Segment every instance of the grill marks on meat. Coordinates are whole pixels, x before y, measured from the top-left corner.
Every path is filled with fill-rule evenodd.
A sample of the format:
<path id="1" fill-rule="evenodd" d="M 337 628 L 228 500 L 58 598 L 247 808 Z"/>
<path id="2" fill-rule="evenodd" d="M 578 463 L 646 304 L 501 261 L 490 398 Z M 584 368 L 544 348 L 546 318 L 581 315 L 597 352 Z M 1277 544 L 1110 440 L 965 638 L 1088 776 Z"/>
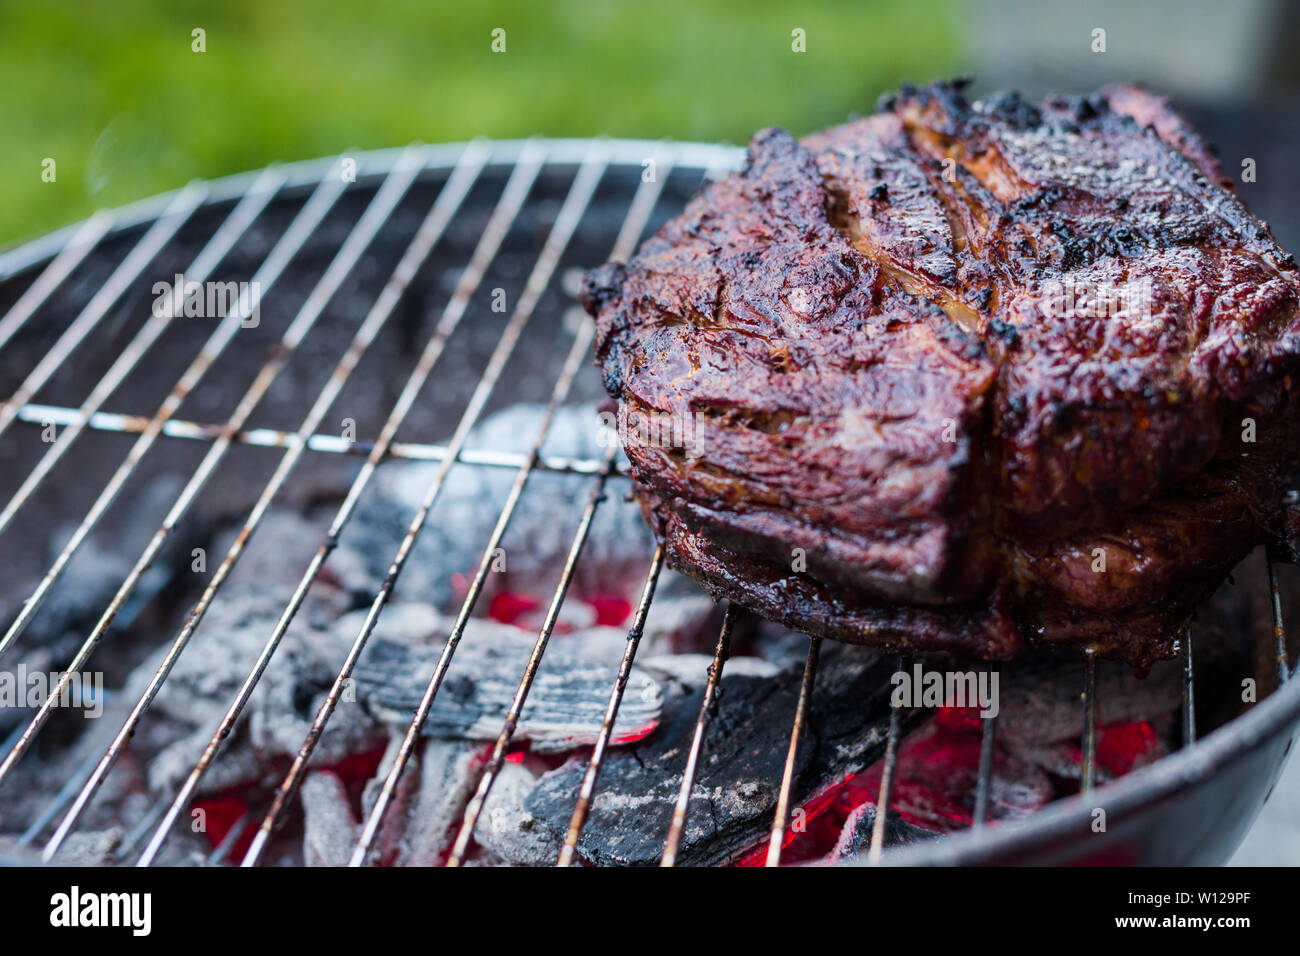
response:
<path id="1" fill-rule="evenodd" d="M 623 266 L 615 262 L 589 273 L 582 298 L 597 321 L 596 361 L 614 398 L 642 509 L 675 564 L 716 591 L 797 628 L 847 640 L 1009 657 L 1024 641 L 1085 644 L 1139 666 L 1171 652 L 1174 629 L 1238 559 L 1276 526 L 1282 479 L 1298 462 L 1287 432 L 1300 350 L 1300 279 L 1293 260 L 1231 194 L 1210 150 L 1165 101 L 1129 86 L 1033 106 L 1008 93 L 971 107 L 955 86 L 939 84 L 890 97 L 879 114 L 797 141 L 775 128 L 755 135 L 744 170 L 709 187 Z M 654 416 L 691 424 L 699 456 L 645 436 Z M 1255 419 L 1258 442 L 1242 444 L 1242 418 Z M 1106 572 L 1093 571 L 1098 547 L 1105 550 Z"/>

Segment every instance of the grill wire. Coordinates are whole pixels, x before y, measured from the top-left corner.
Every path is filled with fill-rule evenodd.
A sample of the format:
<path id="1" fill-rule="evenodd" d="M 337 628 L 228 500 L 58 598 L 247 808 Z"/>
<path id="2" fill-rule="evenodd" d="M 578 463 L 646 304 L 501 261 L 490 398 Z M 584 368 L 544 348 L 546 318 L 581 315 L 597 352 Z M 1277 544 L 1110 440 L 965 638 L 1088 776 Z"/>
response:
<path id="1" fill-rule="evenodd" d="M 63 427 L 0 513 L 2 532 L 85 430 L 135 435 L 135 442 L 0 640 L 0 656 L 12 649 L 82 545 L 160 436 L 208 443 L 208 451 L 49 696 L 14 738 L 0 765 L 0 787 L 31 748 L 73 675 L 82 669 L 228 451 L 239 444 L 281 450 L 279 462 L 156 672 L 106 749 L 75 775 L 19 840 L 32 845 L 54 824 L 41 854 L 47 862 L 59 850 L 113 766 L 305 451 L 366 457 L 264 646 L 189 775 L 170 800 L 162 799 L 127 833 L 116 858 L 144 866 L 155 859 L 237 721 L 380 464 L 394 458 L 439 464 L 350 648 L 242 858 L 242 866 L 256 866 L 292 804 L 303 774 L 454 465 L 513 469 L 515 477 L 439 659 L 351 853 L 350 866 L 365 865 L 490 571 L 491 563 L 530 476 L 539 470 L 570 474 L 590 481 L 590 495 L 507 715 L 460 822 L 446 865 L 465 863 L 476 823 L 503 763 L 609 481 L 626 477 L 613 448 L 600 460 L 543 456 L 542 448 L 552 421 L 588 355 L 594 333 L 590 322 L 572 323 L 570 346 L 527 454 L 464 447 L 607 172 L 617 168 L 649 169 L 632 196 L 608 258 L 627 259 L 644 233 L 672 169 L 718 178 L 737 165 L 739 150 L 693 144 L 535 139 L 523 142 L 485 142 L 367 154 L 362 171 L 383 181 L 226 422 L 218 424 L 180 419 L 177 412 L 348 188 L 342 158 L 186 187 L 165 201 L 102 214 L 44 241 L 48 263 L 0 322 L 0 347 L 4 347 L 113 229 L 149 221 L 148 229 L 0 410 L 0 435 L 15 422 Z M 171 307 L 146 321 L 79 407 L 31 402 L 196 211 L 222 197 L 238 201 L 183 274 L 200 283 L 210 276 L 270 203 L 292 185 L 312 190 L 230 310 L 150 418 L 110 412 L 103 407 L 175 317 Z M 488 168 L 510 173 L 490 218 L 382 429 L 374 441 L 352 441 L 317 431 L 322 419 Z M 396 437 L 544 170 L 574 167 L 571 184 L 505 327 L 447 443 L 398 442 Z M 254 410 L 420 175 L 447 173 L 435 200 L 300 426 L 295 431 L 246 427 Z M 664 562 L 658 547 L 648 565 L 616 677 L 556 863 L 571 866 L 599 784 L 600 773 Z M 738 608 L 726 606 L 662 856 L 663 867 L 677 861 L 709 722 L 719 709 L 718 695 Z M 797 753 L 811 711 L 821 640 L 809 644 L 764 862 L 776 867 L 787 842 Z M 1082 789 L 1095 787 L 1098 710 L 1096 659 L 1084 657 L 1081 696 Z M 899 708 L 891 711 L 877 810 L 866 860 L 880 862 L 901 741 Z M 982 827 L 987 818 L 997 722 L 984 719 L 972 826 Z M 1178 641 L 1182 657 L 1182 740 L 1185 747 L 1196 741 L 1191 633 L 1185 627 Z M 1276 566 L 1269 555 L 1267 571 L 1278 685 L 1290 677 Z M 248 812 L 208 857 L 210 863 L 224 859 L 253 816 Z"/>

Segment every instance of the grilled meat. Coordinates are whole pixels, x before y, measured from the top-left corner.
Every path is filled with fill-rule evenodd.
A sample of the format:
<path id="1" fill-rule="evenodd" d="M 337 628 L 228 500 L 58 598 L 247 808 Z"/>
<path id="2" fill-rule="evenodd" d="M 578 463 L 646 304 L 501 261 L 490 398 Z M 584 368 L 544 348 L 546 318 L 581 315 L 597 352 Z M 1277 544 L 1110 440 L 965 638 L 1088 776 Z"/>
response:
<path id="1" fill-rule="evenodd" d="M 1279 530 L 1283 481 L 1300 461 L 1291 432 L 1300 359 L 1300 275 L 1295 262 L 1235 197 L 1207 145 L 1163 100 L 1131 86 L 1031 105 L 1010 93 L 969 105 L 955 83 L 889 96 L 878 114 L 797 141 L 777 128 L 755 135 L 744 170 L 708 187 L 625 264 L 611 263 L 587 274 L 582 300 L 597 322 L 596 360 L 619 407 L 620 429 L 645 517 L 676 566 L 720 594 L 791 626 L 843 640 L 1007 658 L 1026 642 L 1084 646 L 1142 667 L 1173 652 L 1175 630 L 1244 554 Z"/>

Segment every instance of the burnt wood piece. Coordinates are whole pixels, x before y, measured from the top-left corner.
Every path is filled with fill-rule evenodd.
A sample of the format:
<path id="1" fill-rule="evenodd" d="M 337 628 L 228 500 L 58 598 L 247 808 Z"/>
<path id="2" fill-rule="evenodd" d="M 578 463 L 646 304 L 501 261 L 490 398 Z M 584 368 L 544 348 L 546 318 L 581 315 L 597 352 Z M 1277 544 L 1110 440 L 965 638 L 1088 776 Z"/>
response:
<path id="1" fill-rule="evenodd" d="M 730 862 L 754 849 L 771 829 L 786 752 L 776 741 L 787 741 L 799 694 L 801 668 L 774 675 L 723 672 L 718 709 L 710 722 L 677 862 L 684 865 L 715 865 Z M 705 666 L 701 660 L 698 682 L 666 696 L 661 724 L 645 741 L 607 753 L 587 822 L 577 847 L 584 860 L 601 865 L 658 865 L 662 853 L 703 693 Z M 889 722 L 890 677 L 896 662 L 870 649 L 840 645 L 826 648 L 798 753 L 792 794 L 796 805 L 877 761 L 884 753 Z M 543 776 L 524 804 L 529 814 L 562 840 L 573 810 L 573 799 L 588 765 L 584 755 Z M 906 709 L 902 717 L 904 730 L 916 725 L 922 712 Z"/>
<path id="2" fill-rule="evenodd" d="M 539 752 L 563 751 L 594 743 L 602 725 L 609 688 L 618 672 L 612 654 L 624 640 L 621 633 L 610 630 L 602 640 L 563 635 L 552 641 L 523 708 L 513 738 Z M 536 636 L 512 626 L 479 621 L 458 647 L 454 663 L 429 711 L 421 733 L 434 738 L 492 741 L 497 738 L 533 649 Z M 371 715 L 400 728 L 414 716 L 446 642 L 441 636 L 428 644 L 416 645 L 380 638 L 372 641 L 366 655 L 357 664 L 354 674 L 359 699 Z M 662 705 L 662 688 L 643 668 L 633 666 L 629 678 L 630 691 L 613 728 L 613 744 L 646 735 L 657 725 Z"/>
<path id="3" fill-rule="evenodd" d="M 954 83 L 887 96 L 878 114 L 797 141 L 779 128 L 755 135 L 744 170 L 709 186 L 624 265 L 612 262 L 587 274 L 582 301 L 597 323 L 596 362 L 614 399 L 642 510 L 675 566 L 719 594 L 808 633 L 902 649 L 948 649 L 1007 659 L 1027 643 L 1087 646 L 1141 668 L 1172 654 L 1175 629 L 1246 552 L 1279 535 L 1282 480 L 1298 467 L 1294 396 L 1300 363 L 1300 274 L 1293 259 L 1239 201 L 1205 143 L 1164 100 L 1131 86 L 1031 105 L 1008 93 L 968 105 Z"/>

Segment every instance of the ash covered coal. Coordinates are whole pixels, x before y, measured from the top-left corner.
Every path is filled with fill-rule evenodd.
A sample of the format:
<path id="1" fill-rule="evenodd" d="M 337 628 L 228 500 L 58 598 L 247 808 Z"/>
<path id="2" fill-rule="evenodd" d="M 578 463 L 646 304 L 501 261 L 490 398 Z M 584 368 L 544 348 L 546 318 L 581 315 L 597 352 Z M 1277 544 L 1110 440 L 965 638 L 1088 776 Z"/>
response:
<path id="1" fill-rule="evenodd" d="M 296 752 L 367 613 L 356 609 L 323 626 L 313 626 L 311 612 L 291 628 L 270 661 L 223 756 L 203 778 L 200 794 L 266 781 Z M 264 646 L 282 604 L 263 595 L 232 596 L 195 635 L 154 701 L 154 715 L 193 730 L 161 750 L 149 766 L 153 790 L 174 789 L 188 772 Z M 390 605 L 353 675 L 356 684 L 346 691 L 316 748 L 314 763 L 325 766 L 385 745 L 389 725 L 403 732 L 412 717 L 453 623 L 429 605 L 401 602 Z M 553 637 L 520 721 L 516 738 L 538 750 L 569 750 L 595 739 L 627 634 L 612 628 L 591 628 Z M 473 619 L 467 628 L 424 730 L 427 736 L 474 741 L 495 740 L 536 640 L 533 632 L 489 620 Z M 616 742 L 646 735 L 655 725 L 662 701 L 658 683 L 644 670 L 635 670 L 627 709 L 616 727 Z M 140 669 L 126 689 L 128 697 L 140 692 L 159 660 L 156 656 Z M 277 529 L 287 533 L 290 519 L 282 518 Z"/>
<path id="2" fill-rule="evenodd" d="M 552 638 L 514 732 L 514 742 L 527 742 L 538 752 L 563 751 L 594 742 L 602 724 L 608 695 L 616 676 L 626 634 L 613 628 L 594 628 L 575 634 Z M 478 621 L 474 634 L 462 640 L 422 730 L 426 736 L 482 740 L 496 740 L 534 647 L 534 636 L 513 626 Z M 361 703 L 377 718 L 405 727 L 417 708 L 443 648 L 440 644 L 410 644 L 383 638 L 374 642 L 354 674 Z M 646 736 L 654 729 L 663 703 L 659 684 L 644 668 L 633 667 L 629 681 L 631 687 L 614 725 L 612 742 L 616 744 Z M 447 634 L 452 622 L 436 617 L 424 634 Z"/>
<path id="3" fill-rule="evenodd" d="M 1082 777 L 1080 755 L 1082 666 L 1048 655 L 1032 655 L 1001 666 L 1003 707 L 997 729 L 999 748 L 1062 780 L 1077 781 Z M 1181 704 L 1181 664 L 1175 660 L 1157 663 L 1145 677 L 1135 676 L 1131 669 L 1113 662 L 1098 661 L 1096 675 L 1099 729 L 1097 779 L 1103 783 L 1159 759 L 1180 745 L 1177 715 Z M 1265 578 L 1259 555 L 1246 560 L 1237 572 L 1241 583 L 1223 585 L 1211 600 L 1200 607 L 1191 628 L 1198 675 L 1196 693 L 1198 726 L 1216 727 L 1241 712 L 1240 679 L 1253 674 L 1254 621 L 1267 621 L 1267 609 L 1251 611 L 1252 596 Z"/>
<path id="4" fill-rule="evenodd" d="M 107 864 L 130 852 L 126 832 L 181 785 L 255 664 L 338 502 L 318 499 L 311 508 L 273 507 L 161 686 L 131 743 L 82 819 L 82 833 L 68 843 L 66 859 Z M 416 550 L 360 664 L 357 684 L 346 691 L 317 746 L 301 802 L 301 845 L 273 857 L 285 862 L 337 863 L 334 837 L 356 823 L 356 794 L 342 795 L 338 767 L 355 765 L 357 755 L 381 752 L 405 731 L 464 592 L 456 584 L 473 572 L 514 476 L 513 469 L 456 466 Z M 446 827 L 463 811 L 483 742 L 496 737 L 536 637 L 528 597 L 551 594 L 573 531 L 554 517 L 580 515 L 592 478 L 539 472 L 533 474 L 505 539 L 505 570 L 490 575 L 426 730 L 440 739 L 424 741 L 404 783 L 409 813 L 398 812 L 383 835 L 391 859 L 432 862 L 444 848 Z M 235 728 L 200 783 L 195 799 L 240 802 L 253 814 L 298 749 L 364 618 L 364 613 L 437 466 L 390 460 L 379 472 L 341 545 L 334 551 L 259 681 Z M 627 632 L 597 623 L 627 618 L 649 563 L 651 548 L 634 510 L 611 505 L 599 511 L 578 574 L 519 727 L 518 740 L 537 751 L 572 749 L 595 738 Z M 132 640 L 125 657 L 135 664 L 110 691 L 104 720 L 43 736 L 9 781 L 22 794 L 4 810 L 1 831 L 15 835 L 39 819 L 63 785 L 88 769 L 162 665 L 176 623 L 107 637 Z M 54 667 L 80 642 L 128 569 L 126 552 L 91 539 L 68 571 L 86 589 L 64 602 L 48 604 L 43 640 L 52 625 L 68 646 L 51 642 L 40 661 Z M 666 573 L 642 645 L 649 653 L 694 646 L 717 628 L 715 604 L 685 579 Z M 189 545 L 202 540 L 211 566 L 226 552 L 238 529 L 176 536 L 184 547 L 150 571 L 154 597 L 173 580 L 182 588 L 205 579 L 191 571 Z M 600 452 L 593 410 L 560 409 L 546 455 L 587 457 Z M 616 745 L 652 730 L 662 701 L 656 679 L 638 669 L 615 738 Z M 491 416 L 471 437 L 470 447 L 522 448 L 520 436 L 541 425 L 541 408 L 526 405 Z M 160 862 L 198 861 L 211 847 L 176 830 Z M 535 776 L 511 772 L 514 783 L 494 796 L 495 820 L 515 811 L 500 805 Z M 488 618 L 513 601 L 517 627 Z M 28 715 L 8 708 L 6 726 L 16 728 Z M 176 488 L 157 486 L 164 506 Z M 150 510 L 132 520 L 147 531 Z M 56 712 L 50 732 L 67 721 Z M 440 597 L 441 608 L 418 598 Z"/>
<path id="5" fill-rule="evenodd" d="M 710 723 L 678 859 L 681 864 L 709 865 L 730 862 L 750 847 L 771 827 L 801 676 L 797 669 L 780 670 L 736 659 L 724 669 L 718 710 Z M 666 696 L 661 726 L 648 740 L 607 757 L 589 819 L 577 847 L 585 860 L 600 865 L 655 865 L 661 857 L 703 692 L 708 659 L 694 654 L 645 660 L 645 669 L 674 675 L 673 688 Z M 835 645 L 825 647 L 806 731 L 797 756 L 794 795 L 797 801 L 873 763 L 883 754 L 889 719 L 888 680 L 894 661 L 869 648 Z M 587 760 L 577 758 L 543 777 L 524 805 L 553 835 L 564 836 Z"/>
<path id="6" fill-rule="evenodd" d="M 955 709 L 945 709 L 901 743 L 890 805 L 908 822 L 940 833 L 964 828 L 973 824 L 980 749 L 980 728 L 977 722 L 966 720 L 967 714 Z M 1009 821 L 1029 816 L 1057 796 L 1051 779 L 1041 767 L 1003 747 L 995 746 L 990 780 L 988 818 L 992 821 Z M 849 784 L 850 791 L 858 791 L 862 798 L 874 802 L 881 786 L 882 766 L 877 765 Z"/>
<path id="7" fill-rule="evenodd" d="M 399 781 L 393 808 L 386 817 L 376 839 L 376 859 L 397 865 L 430 866 L 443 862 L 458 823 L 477 782 L 476 772 L 481 768 L 483 746 L 477 742 L 427 739 L 414 752 L 411 765 Z M 375 778 L 366 788 L 363 798 L 363 811 L 369 814 L 401 740 L 401 731 L 392 728 L 389 748 Z M 308 803 L 305 807 L 307 828 L 312 826 L 312 806 Z"/>
<path id="8" fill-rule="evenodd" d="M 874 803 L 863 803 L 850 813 L 830 858 L 833 863 L 847 862 L 859 854 L 866 853 L 870 845 L 878 809 Z M 924 829 L 908 822 L 895 810 L 887 811 L 883 843 L 886 848 L 907 845 L 933 838 L 938 835 L 936 831 Z"/>
<path id="9" fill-rule="evenodd" d="M 28 671 L 57 671 L 70 659 L 97 622 L 131 567 L 132 546 L 140 539 L 142 530 L 151 530 L 153 516 L 164 512 L 180 488 L 180 482 L 167 476 L 145 486 L 89 536 L 71 558 L 63 575 L 76 586 L 53 589 L 10 653 L 15 660 L 23 660 Z M 188 564 L 188 551 L 172 540 L 159 560 L 142 578 L 133 597 L 126 602 L 107 632 L 114 637 L 132 626 L 148 627 L 157 624 L 156 602 Z M 12 623 L 27 596 L 36 589 L 38 578 L 17 577 L 11 567 L 0 592 L 0 633 Z M 50 567 L 76 529 L 75 523 L 68 523 L 55 530 L 48 541 L 42 567 Z M 0 707 L 0 739 L 32 715 L 29 707 Z M 205 541 L 210 531 L 200 519 L 185 522 L 177 539 Z M 105 667 L 109 678 L 124 676 L 121 661 L 110 661 Z"/>
<path id="10" fill-rule="evenodd" d="M 465 581 L 472 576 L 517 473 L 511 468 L 461 465 L 450 470 L 431 519 L 420 537 L 398 583 L 398 594 L 453 612 L 463 596 Z M 538 470 L 532 474 L 503 540 L 504 570 L 490 575 L 481 602 L 487 608 L 497 592 L 548 595 L 566 556 L 591 490 L 591 478 Z M 396 546 L 440 467 L 435 463 L 406 462 L 381 468 L 374 480 L 374 493 L 365 497 L 343 540 L 343 547 L 357 554 L 366 576 L 363 586 L 374 592 L 386 574 Z M 584 598 L 635 594 L 645 574 L 654 543 L 635 508 L 609 506 L 598 509 L 571 589 L 579 612 Z M 601 460 L 607 450 L 599 418 L 590 407 L 564 406 L 557 409 L 541 453 L 545 456 Z M 519 404 L 488 417 L 471 433 L 465 448 L 528 454 L 545 411 L 541 405 Z"/>

